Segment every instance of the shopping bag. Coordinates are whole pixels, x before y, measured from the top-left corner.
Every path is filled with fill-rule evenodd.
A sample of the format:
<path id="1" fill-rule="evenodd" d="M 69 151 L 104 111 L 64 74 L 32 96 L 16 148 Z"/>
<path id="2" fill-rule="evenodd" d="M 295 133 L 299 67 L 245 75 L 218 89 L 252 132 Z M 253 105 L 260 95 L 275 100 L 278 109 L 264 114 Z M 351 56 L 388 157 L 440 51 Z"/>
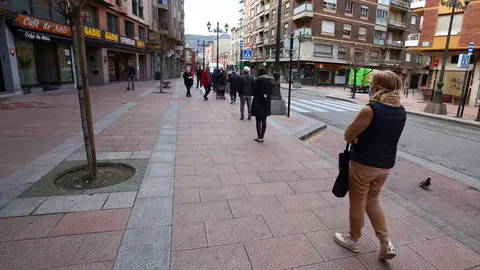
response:
<path id="1" fill-rule="evenodd" d="M 344 196 L 348 193 L 349 179 L 349 166 L 351 153 L 350 149 L 350 145 L 348 142 L 346 148 L 342 153 L 339 154 L 339 173 L 337 177 L 333 187 L 332 192 L 336 197 L 346 197 Z"/>

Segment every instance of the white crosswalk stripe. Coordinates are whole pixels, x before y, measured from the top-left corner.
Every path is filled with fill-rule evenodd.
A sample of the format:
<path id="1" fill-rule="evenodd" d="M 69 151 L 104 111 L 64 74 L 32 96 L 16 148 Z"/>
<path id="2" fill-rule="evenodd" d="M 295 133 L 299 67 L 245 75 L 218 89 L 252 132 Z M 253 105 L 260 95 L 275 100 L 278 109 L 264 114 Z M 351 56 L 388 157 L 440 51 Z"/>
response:
<path id="1" fill-rule="evenodd" d="M 299 99 L 291 99 L 291 110 L 297 112 L 301 113 L 320 112 L 335 112 L 354 111 L 358 111 L 365 106 L 363 105 L 336 100 L 319 100 L 311 99 L 313 100 Z"/>

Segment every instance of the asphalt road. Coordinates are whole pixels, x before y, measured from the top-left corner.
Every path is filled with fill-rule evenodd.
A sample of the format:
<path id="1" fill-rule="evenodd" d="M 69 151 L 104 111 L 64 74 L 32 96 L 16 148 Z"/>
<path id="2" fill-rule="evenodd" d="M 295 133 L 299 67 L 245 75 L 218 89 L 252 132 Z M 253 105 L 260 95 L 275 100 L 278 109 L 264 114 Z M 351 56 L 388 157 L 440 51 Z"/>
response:
<path id="1" fill-rule="evenodd" d="M 399 143 L 399 150 L 448 168 L 476 178 L 480 180 L 480 129 L 471 127 L 464 126 L 412 115 L 408 115 L 407 123 Z M 353 106 L 326 98 L 330 92 L 317 90 L 310 90 L 296 89 L 292 91 L 292 110 L 297 109 L 297 111 L 305 115 L 341 129 L 345 129 L 355 116 L 357 112 Z M 326 109 L 319 111 L 312 110 L 312 106 L 314 109 L 316 104 L 327 107 L 333 110 Z M 283 98 L 287 100 L 287 91 L 282 89 Z M 342 108 L 353 109 L 351 110 L 342 110 Z"/>

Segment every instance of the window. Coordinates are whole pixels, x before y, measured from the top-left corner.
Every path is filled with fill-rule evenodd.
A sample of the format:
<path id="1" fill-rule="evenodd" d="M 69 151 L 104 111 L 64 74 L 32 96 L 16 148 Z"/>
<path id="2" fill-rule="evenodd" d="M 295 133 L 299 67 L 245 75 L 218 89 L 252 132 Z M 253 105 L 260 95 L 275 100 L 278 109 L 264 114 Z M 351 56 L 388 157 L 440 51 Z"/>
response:
<path id="1" fill-rule="evenodd" d="M 416 24 L 416 19 L 417 17 L 413 15 L 412 14 L 411 20 L 411 24 L 414 25 Z"/>
<path id="2" fill-rule="evenodd" d="M 271 36 L 273 40 L 275 37 L 275 30 L 273 27 L 271 30 Z"/>
<path id="3" fill-rule="evenodd" d="M 143 0 L 137 0 L 139 1 L 138 4 L 138 16 L 143 19 L 144 17 L 144 11 Z"/>
<path id="4" fill-rule="evenodd" d="M 333 55 L 333 46 L 331 45 L 319 44 L 315 44 L 314 47 L 314 56 L 328 57 L 332 57 Z"/>
<path id="5" fill-rule="evenodd" d="M 323 4 L 323 8 L 327 10 L 336 11 L 336 9 L 337 1 L 335 0 L 324 0 Z"/>
<path id="6" fill-rule="evenodd" d="M 367 28 L 363 27 L 359 27 L 359 35 L 358 39 L 361 40 L 366 40 L 367 30 Z"/>
<path id="7" fill-rule="evenodd" d="M 121 5 L 121 1 L 120 0 L 116 0 L 115 2 L 117 6 L 120 6 Z"/>
<path id="8" fill-rule="evenodd" d="M 349 24 L 344 24 L 343 27 L 343 37 L 347 38 L 351 38 L 351 25 Z"/>
<path id="9" fill-rule="evenodd" d="M 353 1 L 347 0 L 345 4 L 345 14 L 352 15 L 353 15 L 354 9 L 354 5 Z"/>
<path id="10" fill-rule="evenodd" d="M 117 17 L 109 13 L 107 13 L 107 29 L 108 31 L 113 33 L 117 33 L 118 29 L 117 28 Z"/>
<path id="11" fill-rule="evenodd" d="M 144 27 L 139 26 L 138 28 L 139 38 L 141 40 L 145 41 L 146 39 L 146 31 Z"/>
<path id="12" fill-rule="evenodd" d="M 384 9 L 377 8 L 376 17 L 376 24 L 383 25 L 387 25 L 388 11 Z"/>
<path id="13" fill-rule="evenodd" d="M 97 8 L 87 5 L 86 4 L 83 10 L 85 15 L 85 18 L 84 25 L 97 28 L 98 22 L 98 12 Z"/>
<path id="14" fill-rule="evenodd" d="M 287 23 L 285 23 L 284 26 L 284 31 L 283 36 L 286 37 L 288 33 L 288 28 L 289 24 Z"/>
<path id="15" fill-rule="evenodd" d="M 386 36 L 386 32 L 385 31 L 375 30 L 374 33 L 374 38 L 379 39 L 385 39 Z"/>
<path id="16" fill-rule="evenodd" d="M 289 13 L 291 11 L 289 10 L 290 6 L 290 2 L 286 2 L 285 4 L 285 8 L 284 13 L 286 17 Z"/>
<path id="17" fill-rule="evenodd" d="M 128 37 L 134 38 L 134 24 L 130 22 L 125 20 L 125 35 Z"/>
<path id="18" fill-rule="evenodd" d="M 335 32 L 335 22 L 333 21 L 329 21 L 323 20 L 322 23 L 322 34 L 326 34 L 333 35 Z"/>
<path id="19" fill-rule="evenodd" d="M 364 60 L 365 56 L 365 51 L 361 50 L 355 50 L 354 55 L 354 59 L 360 60 Z"/>
<path id="20" fill-rule="evenodd" d="M 25 40 L 15 38 L 16 54 L 18 62 L 18 68 L 21 86 L 30 85 L 34 85 L 38 84 L 35 59 L 34 46 L 33 42 L 29 42 Z"/>
<path id="21" fill-rule="evenodd" d="M 417 54 L 416 59 L 416 64 L 420 65 L 423 64 L 423 55 L 419 54 Z"/>
<path id="22" fill-rule="evenodd" d="M 368 18 L 369 12 L 369 7 L 364 5 L 362 5 L 361 8 L 361 13 L 360 11 L 361 17 Z"/>
<path id="23" fill-rule="evenodd" d="M 138 11 L 138 5 L 137 0 L 132 0 L 132 14 L 136 15 L 138 14 L 137 9 Z"/>
<path id="24" fill-rule="evenodd" d="M 341 59 L 345 59 L 347 56 L 348 48 L 346 47 L 338 47 L 338 49 L 337 58 Z"/>
<path id="25" fill-rule="evenodd" d="M 408 62 L 412 61 L 411 60 L 411 53 L 406 53 L 405 57 L 405 61 Z"/>
<path id="26" fill-rule="evenodd" d="M 451 64 L 457 64 L 459 59 L 459 55 L 452 55 L 451 60 Z"/>
<path id="27" fill-rule="evenodd" d="M 438 17 L 437 26 L 435 34 L 436 36 L 443 35 L 447 35 L 448 31 L 449 23 L 450 19 L 450 15 L 439 15 Z M 452 25 L 451 34 L 454 35 L 458 35 L 460 34 L 463 21 L 463 14 L 455 14 L 454 17 Z"/>
<path id="28" fill-rule="evenodd" d="M 272 20 L 275 21 L 276 19 L 276 15 L 275 17 L 276 11 L 274 8 L 272 11 Z"/>
<path id="29" fill-rule="evenodd" d="M 377 62 L 379 59 L 379 52 L 377 51 L 370 51 L 370 55 L 369 58 L 371 62 Z"/>

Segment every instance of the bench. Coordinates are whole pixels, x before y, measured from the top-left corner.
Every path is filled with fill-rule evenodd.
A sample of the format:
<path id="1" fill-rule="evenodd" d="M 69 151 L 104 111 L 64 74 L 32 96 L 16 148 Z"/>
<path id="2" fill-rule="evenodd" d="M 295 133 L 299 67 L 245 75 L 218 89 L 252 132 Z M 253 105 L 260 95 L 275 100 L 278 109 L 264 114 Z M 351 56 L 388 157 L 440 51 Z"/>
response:
<path id="1" fill-rule="evenodd" d="M 162 84 L 164 88 L 169 88 L 169 86 L 171 83 L 171 81 L 164 81 Z"/>

